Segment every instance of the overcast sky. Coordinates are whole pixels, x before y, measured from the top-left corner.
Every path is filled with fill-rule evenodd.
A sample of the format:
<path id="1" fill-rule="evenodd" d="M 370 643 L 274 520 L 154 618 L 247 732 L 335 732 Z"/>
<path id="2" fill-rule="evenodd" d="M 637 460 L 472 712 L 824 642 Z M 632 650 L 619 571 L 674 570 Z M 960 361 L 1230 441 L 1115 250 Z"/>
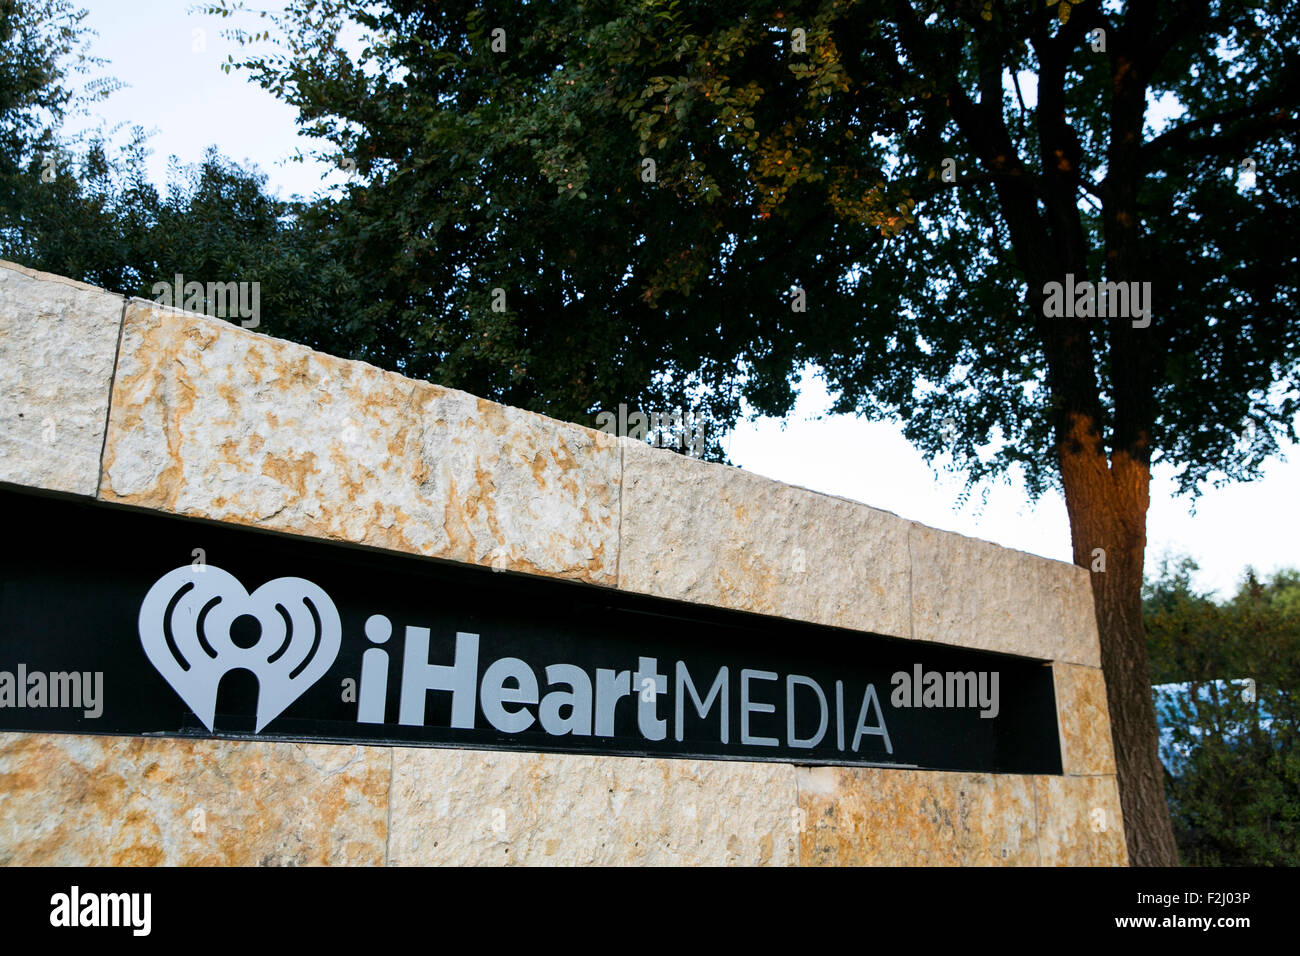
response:
<path id="1" fill-rule="evenodd" d="M 308 195 L 343 176 L 325 165 L 288 161 L 298 151 L 312 146 L 297 135 L 295 112 L 234 71 L 226 75 L 218 67 L 235 48 L 219 34 L 232 23 L 191 13 L 184 0 L 82 0 L 90 10 L 89 25 L 98 32 L 92 52 L 111 61 L 104 71 L 129 85 L 94 107 L 92 115 L 69 123 L 73 129 L 141 125 L 152 131 L 150 169 L 155 184 L 164 184 L 169 157 L 194 164 L 213 143 L 226 156 L 267 173 L 273 193 Z M 961 477 L 932 470 L 896 426 L 843 416 L 822 416 L 831 399 L 818 378 L 807 375 L 798 405 L 787 421 L 764 420 L 743 424 L 724 442 L 734 463 L 774 479 L 857 500 L 935 526 L 1059 560 L 1071 560 L 1068 522 L 1063 500 L 1054 494 L 1030 506 L 1022 486 L 991 483 L 975 489 L 965 507 L 959 507 Z M 1189 500 L 1174 497 L 1170 468 L 1155 468 L 1148 525 L 1148 570 L 1167 552 L 1191 554 L 1201 566 L 1198 586 L 1223 591 L 1233 588 L 1248 564 L 1265 573 L 1300 564 L 1300 461 L 1292 445 L 1285 461 L 1272 461 L 1262 481 L 1206 490 L 1192 515 Z"/>

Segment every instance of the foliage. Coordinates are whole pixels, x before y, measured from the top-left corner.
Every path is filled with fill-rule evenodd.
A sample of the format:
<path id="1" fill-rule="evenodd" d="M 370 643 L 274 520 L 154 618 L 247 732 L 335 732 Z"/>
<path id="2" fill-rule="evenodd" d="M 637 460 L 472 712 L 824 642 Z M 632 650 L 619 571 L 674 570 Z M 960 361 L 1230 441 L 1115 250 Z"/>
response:
<path id="1" fill-rule="evenodd" d="M 80 93 L 75 89 L 74 76 L 89 74 L 105 62 L 88 54 L 90 32 L 82 25 L 88 11 L 77 9 L 70 0 L 0 0 L 0 175 L 11 176 L 33 152 L 53 147 L 53 129 L 70 110 L 83 109 L 89 102 L 109 95 L 118 85 L 107 77 L 89 81 Z"/>
<path id="2" fill-rule="evenodd" d="M 1168 795 L 1183 863 L 1194 865 L 1300 865 L 1300 685 L 1300 571 L 1280 571 L 1264 583 L 1249 571 L 1235 596 L 1219 603 L 1191 588 L 1189 575 L 1196 565 L 1185 558 L 1173 566 L 1167 564 L 1146 590 L 1145 610 L 1153 678 L 1156 683 L 1188 682 L 1191 690 L 1171 712 L 1172 743 L 1188 755 L 1178 774 L 1166 776 Z M 1226 685 L 1227 680 L 1253 680 L 1254 694 Z"/>
<path id="3" fill-rule="evenodd" d="M 259 282 L 262 330 L 345 356 L 355 353 L 357 336 L 343 323 L 334 336 L 318 316 L 352 310 L 361 299 L 328 237 L 327 212 L 310 204 L 278 201 L 266 193 L 266 177 L 228 161 L 211 148 L 202 162 L 192 167 L 173 166 L 164 192 L 149 182 L 145 168 L 147 136 L 137 127 L 126 146 L 115 148 L 102 131 L 80 139 L 63 134 L 62 123 L 68 113 L 113 92 L 120 84 L 109 78 L 92 79 L 78 90 L 73 79 L 104 64 L 87 53 L 90 34 L 83 24 L 86 14 L 65 0 L 10 0 L 0 4 L 0 177 L 0 257 L 125 294 L 151 298 L 154 282 L 171 282 L 177 273 L 201 282 Z"/>
<path id="4" fill-rule="evenodd" d="M 60 173 L 53 182 L 41 182 L 36 166 L 26 175 L 40 186 L 27 192 L 21 205 L 0 212 L 0 256 L 37 269 L 76 278 L 104 288 L 152 299 L 155 282 L 171 284 L 176 273 L 200 282 L 259 282 L 261 331 L 298 341 L 347 357 L 354 340 L 319 334 L 328 329 L 316 317 L 346 310 L 356 298 L 355 286 L 322 237 L 312 209 L 272 198 L 265 192 L 265 176 L 239 167 L 210 148 L 203 162 L 191 167 L 172 166 L 167 188 L 161 192 L 147 180 L 145 138 L 138 128 L 130 144 L 117 153 L 101 140 L 93 140 L 81 155 L 63 149 Z"/>
<path id="5" fill-rule="evenodd" d="M 279 52 L 234 63 L 299 110 L 303 129 L 334 143 L 333 159 L 356 162 L 359 175 L 334 213 L 354 265 L 377 300 L 362 336 L 376 362 L 574 420 L 630 397 L 696 394 L 725 425 L 748 403 L 759 413 L 785 414 L 799 369 L 815 362 L 841 392 L 839 410 L 902 419 L 908 436 L 929 454 L 947 451 L 973 481 L 1017 465 L 1034 493 L 1053 484 L 1061 402 L 1096 406 L 1099 431 L 1178 463 L 1185 491 L 1212 474 L 1251 477 L 1282 435 L 1294 437 L 1300 333 L 1290 319 L 1296 300 L 1296 233 L 1296 69 L 1283 55 L 1300 21 L 1293 2 L 1198 3 L 1151 24 L 1139 8 L 997 2 L 881 3 L 821 0 L 583 2 L 567 4 L 294 1 L 251 36 L 279 38 Z M 1059 360 L 1087 366 L 1073 399 L 1048 354 L 1065 346 L 1034 312 L 1033 284 L 1071 270 L 1099 278 L 1114 258 L 1114 217 L 1127 202 L 1142 234 L 1136 274 L 1153 285 L 1157 320 L 1140 341 L 1114 323 L 1088 322 L 1086 354 Z M 1111 169 L 1118 118 L 1108 90 L 1125 43 L 1150 55 L 1149 95 L 1174 99 L 1185 112 L 1167 132 L 1145 136 L 1130 198 Z M 1249 152 L 1258 170 L 1251 192 L 1238 187 L 1237 165 Z M 1023 103 L 1030 82 L 1048 107 L 1059 97 L 1060 117 Z M 1087 30 L 1105 25 L 1113 52 L 1093 52 Z M 808 313 L 790 310 L 795 286 L 807 292 Z M 507 311 L 491 312 L 491 289 L 506 290 Z M 792 52 L 794 28 L 806 29 L 807 53 Z M 235 17 L 240 4 L 222 1 L 208 11 Z M 657 181 L 643 182 L 642 159 L 655 160 Z M 942 180 L 943 159 L 955 161 L 957 182 Z"/>

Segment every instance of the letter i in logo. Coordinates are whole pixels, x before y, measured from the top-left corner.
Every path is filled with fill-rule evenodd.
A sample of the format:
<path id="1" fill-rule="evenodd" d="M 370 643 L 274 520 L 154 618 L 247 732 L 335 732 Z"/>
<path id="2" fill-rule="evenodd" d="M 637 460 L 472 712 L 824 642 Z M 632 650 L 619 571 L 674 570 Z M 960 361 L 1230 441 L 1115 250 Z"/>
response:
<path id="1" fill-rule="evenodd" d="M 380 724 L 384 723 L 385 704 L 387 695 L 388 657 L 387 652 L 378 647 L 372 647 L 363 652 L 358 707 L 358 722 Z M 385 644 L 392 635 L 392 624 L 385 616 L 377 614 L 367 619 L 364 627 L 367 638 L 374 644 Z"/>

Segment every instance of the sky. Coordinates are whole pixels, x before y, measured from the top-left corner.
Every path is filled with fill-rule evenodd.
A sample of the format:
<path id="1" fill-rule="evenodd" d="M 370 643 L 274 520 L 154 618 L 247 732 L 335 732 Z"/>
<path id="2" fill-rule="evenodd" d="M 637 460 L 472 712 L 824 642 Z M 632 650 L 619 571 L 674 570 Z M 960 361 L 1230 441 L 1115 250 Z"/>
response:
<path id="1" fill-rule="evenodd" d="M 290 161 L 297 152 L 309 153 L 314 144 L 297 134 L 296 112 L 234 70 L 225 74 L 219 67 L 237 48 L 221 34 L 233 21 L 204 16 L 185 0 L 82 0 L 90 12 L 87 23 L 96 33 L 90 52 L 110 61 L 102 71 L 127 85 L 92 107 L 92 114 L 67 123 L 68 129 L 119 128 L 114 141 L 123 142 L 131 125 L 151 130 L 149 172 L 155 184 L 164 185 L 171 157 L 183 164 L 197 163 L 213 143 L 228 157 L 268 175 L 268 188 L 282 197 L 306 195 L 342 181 L 343 173 L 323 163 Z M 1031 505 L 1021 484 L 988 482 L 976 487 L 962 505 L 963 477 L 942 471 L 942 460 L 929 466 L 896 425 L 825 413 L 832 401 L 823 382 L 811 371 L 804 374 L 798 405 L 786 420 L 761 419 L 740 424 L 723 442 L 733 464 L 773 479 L 862 502 L 923 523 L 1058 560 L 1071 561 L 1068 519 L 1062 497 L 1052 493 Z M 1192 582 L 1202 590 L 1231 593 L 1248 564 L 1262 574 L 1300 565 L 1300 455 L 1294 445 L 1284 447 L 1285 460 L 1270 460 L 1260 481 L 1207 489 L 1195 503 L 1175 496 L 1171 468 L 1154 467 L 1148 523 L 1148 573 L 1165 554 L 1193 556 L 1202 569 Z"/>

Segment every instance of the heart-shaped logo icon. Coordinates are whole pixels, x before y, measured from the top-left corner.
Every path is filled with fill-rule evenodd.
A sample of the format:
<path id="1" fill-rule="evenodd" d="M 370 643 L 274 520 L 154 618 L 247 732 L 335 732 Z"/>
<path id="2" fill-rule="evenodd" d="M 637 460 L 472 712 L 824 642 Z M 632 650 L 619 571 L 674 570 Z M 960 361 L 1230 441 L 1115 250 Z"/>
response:
<path id="1" fill-rule="evenodd" d="M 220 679 L 232 669 L 244 668 L 256 675 L 259 684 L 255 732 L 261 731 L 320 678 L 333 665 L 341 645 L 341 621 L 333 602 L 318 585 L 298 577 L 271 579 L 250 595 L 234 576 L 214 566 L 197 563 L 167 572 L 151 588 L 140 607 L 138 626 L 142 646 L 148 658 L 209 731 L 213 731 Z M 231 639 L 231 625 L 240 617 L 255 618 L 261 633 L 252 645 L 244 648 Z"/>

